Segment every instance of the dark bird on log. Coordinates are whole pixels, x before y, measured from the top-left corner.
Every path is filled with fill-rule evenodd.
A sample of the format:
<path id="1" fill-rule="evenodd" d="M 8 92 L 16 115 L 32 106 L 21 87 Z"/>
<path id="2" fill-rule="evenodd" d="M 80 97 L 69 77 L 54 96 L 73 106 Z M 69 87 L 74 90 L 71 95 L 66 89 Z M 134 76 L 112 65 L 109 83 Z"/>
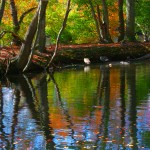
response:
<path id="1" fill-rule="evenodd" d="M 104 62 L 108 62 L 109 61 L 108 57 L 104 56 L 100 56 L 100 61 Z"/>

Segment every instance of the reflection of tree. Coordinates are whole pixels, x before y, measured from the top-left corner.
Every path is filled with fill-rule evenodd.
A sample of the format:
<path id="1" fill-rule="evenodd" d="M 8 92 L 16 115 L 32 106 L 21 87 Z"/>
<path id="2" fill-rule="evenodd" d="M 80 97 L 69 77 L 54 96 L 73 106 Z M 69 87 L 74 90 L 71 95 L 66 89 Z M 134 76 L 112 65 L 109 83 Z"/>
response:
<path id="1" fill-rule="evenodd" d="M 74 138 L 74 131 L 72 127 L 73 127 L 73 122 L 72 121 L 68 110 L 65 106 L 61 98 L 61 96 L 59 88 L 57 83 L 54 78 L 53 74 L 49 74 L 50 78 L 50 82 L 52 80 L 53 83 L 55 87 L 58 99 L 60 106 L 62 109 L 67 121 L 69 124 L 68 123 L 68 128 L 71 129 L 71 136 L 73 140 Z"/>
<path id="2" fill-rule="evenodd" d="M 8 140 L 7 135 L 3 129 L 5 128 L 4 123 L 5 116 L 4 113 L 4 103 L 3 98 L 2 87 L 0 87 L 0 128 L 1 136 L 0 134 L 1 138 L 1 142 L 3 143 L 0 143 L 1 144 L 3 145 L 0 145 L 0 147 L 4 147 L 3 146 L 7 149 L 11 149 L 13 144 L 13 138 L 11 142 Z M 14 124 L 12 121 L 12 126 Z M 5 80 L 4 77 L 3 79 Z"/>
<path id="3" fill-rule="evenodd" d="M 133 149 L 138 149 L 137 144 L 137 134 L 136 119 L 137 114 L 136 107 L 136 70 L 135 66 L 133 66 L 129 68 L 127 72 L 127 77 L 129 89 L 129 103 L 130 101 L 129 108 L 129 116 L 130 126 L 129 124 L 130 128 L 129 126 L 130 136 L 130 140 L 131 140 L 129 144 L 130 147 L 131 145 Z"/>
<path id="4" fill-rule="evenodd" d="M 0 87 L 0 128 L 1 136 L 5 137 L 5 133 L 3 131 L 4 126 L 3 121 L 4 116 L 3 111 L 3 98 L 2 87 Z M 0 143 L 1 148 L 2 147 L 1 144 L 3 143 Z M 6 142 L 9 143 L 9 141 Z M 0 86 L 1 86 L 1 85 L 0 84 Z M 9 144 L 8 143 L 8 145 L 9 145 Z"/>
<path id="5" fill-rule="evenodd" d="M 95 145 L 99 145 L 97 144 L 101 141 L 99 140 L 106 140 L 106 139 L 108 136 L 108 126 L 109 122 L 110 110 L 109 106 L 110 100 L 110 72 L 109 68 L 107 68 L 103 66 L 102 65 L 101 72 L 101 76 L 99 77 L 101 77 L 99 84 L 100 84 L 99 88 L 101 89 L 97 89 L 101 92 L 98 94 L 102 95 L 100 96 L 101 102 L 99 104 L 103 105 L 103 110 L 102 108 L 103 113 L 102 118 L 102 122 L 99 127 L 99 134 L 97 136 L 98 140 L 97 140 Z M 105 149 L 106 143 L 105 141 L 102 145 L 102 149 Z M 100 137 L 104 137 L 102 139 L 98 138 Z"/>
<path id="6" fill-rule="evenodd" d="M 49 112 L 48 102 L 47 95 L 47 85 L 46 76 L 47 78 L 46 74 L 43 74 L 39 77 L 41 78 L 37 77 L 34 80 L 37 86 L 37 89 L 35 89 L 32 84 L 31 80 L 30 80 L 26 77 L 25 77 L 28 82 L 27 82 L 30 88 L 30 91 L 32 91 L 33 101 L 34 99 L 35 110 L 38 115 L 38 120 L 40 120 L 40 125 L 45 134 L 45 135 L 47 142 L 46 148 L 48 149 L 52 149 L 54 146 L 53 138 L 52 133 L 53 130 L 51 126 L 50 125 Z M 35 92 L 37 90 L 38 92 L 38 97 L 37 94 Z"/>
<path id="7" fill-rule="evenodd" d="M 40 107 L 43 107 L 43 109 L 37 111 L 34 103 L 37 98 L 35 94 L 35 90 L 32 84 L 31 79 L 24 75 L 22 76 L 20 76 L 19 79 L 15 80 L 15 78 L 11 78 L 10 80 L 11 80 L 15 83 L 16 87 L 16 89 L 20 89 L 21 92 L 24 96 L 25 100 L 27 103 L 34 119 L 36 119 L 37 123 L 41 126 L 45 134 L 46 141 L 51 142 L 46 146 L 49 148 L 54 148 L 54 145 L 52 133 L 52 128 L 50 128 L 49 124 L 50 124 L 48 116 L 49 116 L 48 111 L 48 102 L 46 97 L 47 95 L 41 99 L 41 103 L 42 102 Z M 39 85 L 39 92 L 40 94 L 42 93 L 41 89 L 44 90 L 46 89 L 42 87 L 44 85 L 40 84 Z M 44 81 L 46 77 L 43 77 L 41 82 L 39 78 L 39 83 L 46 83 Z M 43 96 L 41 94 L 40 98 Z M 43 114 L 42 116 L 39 114 Z"/>
<path id="8" fill-rule="evenodd" d="M 99 105 L 103 105 L 101 104 L 102 100 L 101 102 L 102 98 L 102 89 L 104 82 L 103 78 L 105 78 L 103 76 L 105 75 L 102 73 L 100 73 L 98 84 L 97 89 L 97 99 L 99 103 Z"/>
<path id="9" fill-rule="evenodd" d="M 20 95 L 20 91 L 19 90 L 15 90 L 14 95 L 15 96 L 14 101 L 14 111 L 13 116 L 12 120 L 13 118 L 12 123 L 12 127 L 11 125 L 12 131 L 12 140 L 11 142 L 14 148 L 15 145 L 12 143 L 14 143 L 15 135 L 15 129 L 17 125 L 18 121 L 18 113 L 19 109 Z"/>
<path id="10" fill-rule="evenodd" d="M 121 107 L 120 105 L 121 109 L 121 113 L 120 111 L 121 115 L 121 128 L 120 131 L 121 129 L 120 133 L 122 134 L 122 137 L 124 137 L 125 133 L 125 114 L 126 110 L 125 103 L 125 69 L 123 66 L 120 70 L 120 95 L 121 101 L 120 99 L 121 103 Z M 123 141 L 124 139 L 125 138 L 120 138 L 122 139 L 122 143 L 125 143 Z M 126 146 L 122 145 L 124 149 L 126 148 L 124 147 Z"/>
<path id="11" fill-rule="evenodd" d="M 37 80 L 38 90 L 39 99 L 38 100 L 37 95 L 36 97 L 35 90 L 30 79 L 25 76 L 24 77 L 26 80 L 29 88 L 27 89 L 30 89 L 30 94 L 32 94 L 32 96 L 30 95 L 31 96 L 30 99 L 32 98 L 33 103 L 32 102 L 32 106 L 33 104 L 36 99 L 37 101 L 40 100 L 39 101 L 39 104 L 36 103 L 36 105 L 38 105 L 38 107 L 36 111 L 35 107 L 37 107 L 37 106 L 33 106 L 34 107 L 34 112 L 32 107 L 32 110 L 31 108 L 32 114 L 36 114 L 35 113 L 38 115 L 36 119 L 39 120 L 40 120 L 40 125 L 42 128 L 42 129 L 44 132 L 46 139 L 47 143 L 46 148 L 49 149 L 53 149 L 55 145 L 53 141 L 52 130 L 53 130 L 51 126 L 50 127 L 49 111 L 47 95 L 47 87 L 46 74 L 43 74 L 41 78 Z"/>
<path id="12" fill-rule="evenodd" d="M 1 124 L 0 129 L 2 130 L 3 126 L 2 124 L 3 116 L 3 100 L 2 87 L 1 87 L 0 88 L 0 122 Z M 0 83 L 0 87 L 1 85 Z M 2 131 L 1 131 L 1 132 L 2 132 Z"/>
<path id="13" fill-rule="evenodd" d="M 24 98 L 28 105 L 30 110 L 31 110 L 33 118 L 37 120 L 38 120 L 38 113 L 36 111 L 34 103 L 35 96 L 32 83 L 31 82 L 31 81 L 27 76 L 23 75 L 24 76 L 19 76 L 17 79 L 17 80 L 14 78 L 9 79 L 12 80 L 12 83 L 13 81 L 16 87 L 15 88 L 20 90 L 21 94 L 25 97 Z"/>

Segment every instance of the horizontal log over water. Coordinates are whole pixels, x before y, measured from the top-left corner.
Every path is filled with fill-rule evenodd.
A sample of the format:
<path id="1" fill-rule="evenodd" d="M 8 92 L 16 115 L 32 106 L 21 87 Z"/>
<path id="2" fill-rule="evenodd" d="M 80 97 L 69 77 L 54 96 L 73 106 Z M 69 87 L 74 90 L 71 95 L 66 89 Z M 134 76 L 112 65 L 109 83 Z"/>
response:
<path id="1" fill-rule="evenodd" d="M 91 61 L 91 63 L 97 63 L 101 62 L 100 60 L 100 56 L 106 56 L 108 57 L 110 61 L 131 60 L 142 57 L 143 56 L 150 53 L 150 43 L 129 43 L 125 44 L 99 44 L 83 45 L 73 46 L 73 45 L 69 47 L 65 46 L 61 46 L 58 51 L 57 54 L 57 55 L 54 60 L 54 64 L 55 63 L 59 65 L 66 64 L 78 64 L 83 63 L 83 59 L 85 58 L 89 58 Z M 52 47 L 51 49 L 53 49 Z"/>
<path id="2" fill-rule="evenodd" d="M 142 60 L 147 59 L 150 59 L 150 44 L 149 42 L 145 43 L 139 43 L 135 42 L 137 43 L 127 43 L 119 44 L 121 43 L 113 44 L 92 44 L 72 45 L 60 45 L 55 58 L 54 59 L 53 63 L 57 66 L 59 67 L 67 65 L 68 66 L 76 64 L 84 64 L 84 58 L 89 58 L 92 64 L 95 63 L 101 63 L 100 57 L 102 56 L 106 56 L 111 61 L 132 60 L 141 60 L 136 58 L 142 58 Z M 50 45 L 52 46 L 47 47 L 47 53 L 43 53 L 37 52 L 35 53 L 32 61 L 35 67 L 31 67 L 30 72 L 38 70 L 42 70 L 45 65 L 47 64 L 47 59 L 48 61 L 50 57 L 51 58 L 55 48 L 55 45 Z M 9 64 L 9 60 L 15 56 L 18 55 L 20 47 L 1 47 L 0 50 L 0 71 L 5 70 Z"/>

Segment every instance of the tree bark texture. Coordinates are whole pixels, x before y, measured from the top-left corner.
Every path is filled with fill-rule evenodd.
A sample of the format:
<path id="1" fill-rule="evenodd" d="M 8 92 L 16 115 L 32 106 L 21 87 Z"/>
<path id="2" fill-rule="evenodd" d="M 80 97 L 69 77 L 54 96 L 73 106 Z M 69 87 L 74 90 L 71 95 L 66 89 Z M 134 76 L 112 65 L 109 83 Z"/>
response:
<path id="1" fill-rule="evenodd" d="M 119 31 L 119 35 L 118 40 L 119 42 L 123 40 L 125 35 L 125 31 L 124 27 L 125 29 L 124 23 L 124 19 L 123 8 L 123 4 L 124 0 L 118 0 L 118 10 L 119 8 L 118 12 L 119 20 L 119 25 L 118 29 Z"/>
<path id="2" fill-rule="evenodd" d="M 23 71 L 27 71 L 30 68 L 32 61 L 33 54 L 35 50 L 36 45 L 38 49 L 41 52 L 45 52 L 46 50 L 45 45 L 46 41 L 45 28 L 45 20 L 46 10 L 48 2 L 48 0 L 43 1 L 41 0 L 39 5 L 40 7 L 39 6 L 38 21 L 37 25 L 36 29 L 37 28 L 35 40 L 31 49 L 30 56 L 29 54 L 28 60 L 25 67 L 24 67 Z"/>
<path id="3" fill-rule="evenodd" d="M 40 5 L 39 6 L 29 27 L 25 36 L 25 41 L 22 45 L 20 51 L 20 53 L 17 60 L 17 66 L 18 70 L 21 70 L 22 71 L 26 65 L 31 52 L 31 51 L 33 40 L 34 39 L 37 28 L 38 21 L 38 17 Z"/>
<path id="4" fill-rule="evenodd" d="M 104 42 L 105 36 L 105 32 L 103 28 L 103 23 L 102 22 L 100 10 L 99 5 L 97 5 L 97 11 L 98 21 L 100 33 L 102 40 L 102 42 Z"/>
<path id="5" fill-rule="evenodd" d="M 12 18 L 14 27 L 14 32 L 18 33 L 17 32 L 19 31 L 20 27 L 18 19 L 17 9 L 15 3 L 15 1 L 14 0 L 10 0 L 10 5 Z"/>
<path id="6" fill-rule="evenodd" d="M 102 0 L 102 4 L 103 14 L 103 27 L 106 32 L 106 39 L 108 42 L 112 42 L 112 41 L 109 31 L 109 23 L 108 10 L 106 0 Z"/>
<path id="7" fill-rule="evenodd" d="M 45 19 L 46 14 L 46 10 L 48 2 L 48 0 L 47 1 L 43 1 L 39 2 L 41 3 L 41 5 L 39 13 L 38 25 L 37 34 L 38 38 L 37 36 L 38 39 L 37 40 L 39 46 L 38 47 L 38 48 L 40 52 L 45 52 L 46 51 L 45 48 L 46 40 L 45 29 L 46 17 Z"/>
<path id="8" fill-rule="evenodd" d="M 135 41 L 135 0 L 126 0 L 126 36 L 127 40 L 131 41 Z"/>
<path id="9" fill-rule="evenodd" d="M 100 32 L 99 24 L 95 13 L 94 7 L 91 1 L 92 0 L 89 0 L 89 2 L 91 9 L 92 15 L 95 22 L 97 32 L 100 44 L 102 42 L 102 38 Z"/>
<path id="10" fill-rule="evenodd" d="M 1 24 L 4 12 L 6 0 L 1 0 L 0 11 L 0 24 Z"/>

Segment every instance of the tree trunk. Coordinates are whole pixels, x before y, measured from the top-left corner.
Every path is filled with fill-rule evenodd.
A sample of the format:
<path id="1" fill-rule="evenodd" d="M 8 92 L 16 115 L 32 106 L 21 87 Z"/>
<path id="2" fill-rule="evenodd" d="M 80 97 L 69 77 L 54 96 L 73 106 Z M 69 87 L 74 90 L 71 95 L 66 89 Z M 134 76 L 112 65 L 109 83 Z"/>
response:
<path id="1" fill-rule="evenodd" d="M 20 28 L 20 24 L 19 23 L 17 9 L 15 3 L 15 1 L 14 0 L 10 0 L 10 6 L 12 18 L 13 24 L 13 30 L 15 34 L 17 34 Z M 21 42 L 19 40 L 18 42 L 18 38 L 17 40 L 14 36 L 12 40 L 14 44 L 19 46 L 20 44 L 21 46 Z"/>
<path id="2" fill-rule="evenodd" d="M 2 20 L 3 16 L 5 7 L 6 0 L 1 0 L 0 11 L 0 25 Z"/>
<path id="3" fill-rule="evenodd" d="M 25 67 L 24 67 L 23 71 L 27 71 L 30 67 L 32 63 L 31 64 L 32 60 L 33 54 L 35 50 L 35 47 L 37 47 L 40 52 L 44 52 L 46 51 L 45 46 L 46 41 L 45 28 L 45 20 L 46 10 L 48 2 L 48 0 L 46 2 L 46 0 L 44 1 L 40 1 L 40 7 L 38 15 L 38 23 L 36 29 L 37 27 L 37 30 L 35 40 L 33 44 L 33 46 L 31 50 L 30 55 L 28 58 L 28 60 Z M 38 43 L 38 47 L 37 45 Z"/>
<path id="4" fill-rule="evenodd" d="M 40 5 L 39 6 L 33 19 L 27 31 L 25 38 L 25 42 L 22 44 L 19 56 L 18 55 L 17 65 L 17 69 L 22 71 L 26 65 L 28 61 L 28 59 L 30 55 L 32 46 L 33 40 L 34 39 L 37 28 L 38 21 L 38 17 Z"/>
<path id="5" fill-rule="evenodd" d="M 10 0 L 10 4 L 11 12 L 13 23 L 14 29 L 14 33 L 17 34 L 20 29 L 20 25 L 22 22 L 25 16 L 36 8 L 36 7 L 31 8 L 23 13 L 20 18 L 20 19 L 19 21 L 17 9 L 15 3 L 15 1 L 14 0 Z M 13 37 L 13 40 L 14 44 L 20 46 L 22 44 L 17 38 Z"/>
<path id="6" fill-rule="evenodd" d="M 41 1 L 40 4 L 41 2 L 41 6 L 39 14 L 39 15 L 37 34 L 38 35 L 37 39 L 38 37 L 37 41 L 39 45 L 38 48 L 40 52 L 45 52 L 46 51 L 45 46 L 46 42 L 45 27 L 46 17 L 45 19 L 46 13 L 46 9 L 48 2 L 49 1 Z"/>
<path id="7" fill-rule="evenodd" d="M 123 4 L 124 0 L 118 0 L 118 7 L 119 11 L 118 9 L 119 23 L 119 28 L 118 26 L 119 33 L 118 42 L 122 41 L 123 40 L 125 35 L 124 22 L 123 8 Z"/>
<path id="8" fill-rule="evenodd" d="M 106 39 L 107 41 L 108 42 L 112 42 L 112 41 L 109 31 L 109 23 L 108 10 L 106 2 L 106 0 L 102 0 L 102 4 L 103 14 L 103 27 L 106 33 L 105 41 Z"/>
<path id="9" fill-rule="evenodd" d="M 100 29 L 99 26 L 96 15 L 95 16 L 95 11 L 92 3 L 91 0 L 89 0 L 89 2 L 91 9 L 92 13 L 95 23 L 98 36 L 100 44 L 102 41 L 103 41 L 100 33 Z"/>
<path id="10" fill-rule="evenodd" d="M 105 36 L 106 38 L 104 27 L 103 29 L 103 25 L 100 12 L 99 5 L 97 5 L 97 9 L 98 21 L 100 33 L 102 38 L 102 42 L 104 42 Z"/>
<path id="11" fill-rule="evenodd" d="M 32 63 L 31 62 L 32 58 L 35 48 L 38 38 L 40 39 L 38 40 L 42 40 L 43 36 L 43 32 L 45 32 L 45 16 L 46 8 L 48 1 L 49 0 L 42 1 L 44 0 L 41 0 L 39 3 L 37 10 L 27 31 L 25 37 L 25 41 L 22 45 L 18 57 L 12 60 L 11 61 L 10 66 L 9 64 L 9 69 L 7 73 L 10 72 L 14 71 L 21 72 L 25 71 L 27 67 L 28 70 L 32 70 L 32 66 L 29 64 L 34 64 Z M 43 25 L 42 19 L 43 20 L 44 18 L 44 29 L 42 29 Z M 42 37 L 40 34 L 42 31 Z M 39 65 L 38 68 L 41 68 Z M 42 21 L 42 25 L 40 24 Z M 44 47 L 45 49 L 45 44 Z M 45 33 L 44 34 L 45 36 Z"/>
<path id="12" fill-rule="evenodd" d="M 131 41 L 132 42 L 136 40 L 135 37 L 135 0 L 126 0 L 126 36 L 127 40 Z"/>
<path id="13" fill-rule="evenodd" d="M 20 28 L 19 22 L 18 19 L 17 9 L 15 3 L 15 1 L 14 0 L 10 0 L 10 5 L 12 18 L 14 27 L 14 32 L 17 33 Z"/>

